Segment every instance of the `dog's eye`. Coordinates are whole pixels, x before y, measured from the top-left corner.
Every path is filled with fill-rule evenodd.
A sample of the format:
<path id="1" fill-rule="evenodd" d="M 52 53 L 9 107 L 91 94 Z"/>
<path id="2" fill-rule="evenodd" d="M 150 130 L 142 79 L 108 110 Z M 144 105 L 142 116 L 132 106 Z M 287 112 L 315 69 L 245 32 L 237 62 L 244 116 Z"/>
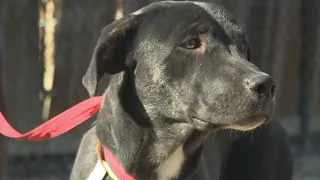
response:
<path id="1" fill-rule="evenodd" d="M 201 47 L 201 40 L 198 38 L 191 38 L 185 41 L 181 44 L 181 47 L 188 49 L 196 49 L 200 47 Z"/>
<path id="2" fill-rule="evenodd" d="M 244 42 L 245 43 L 242 43 L 238 45 L 238 50 L 242 52 L 245 57 L 245 59 L 246 57 L 248 61 L 251 62 L 251 58 L 250 55 L 251 57 L 250 52 L 249 45 L 248 44 Z"/>
<path id="3" fill-rule="evenodd" d="M 242 43 L 238 45 L 239 50 L 243 53 L 244 53 L 245 56 L 248 56 L 248 52 L 249 48 L 248 44 L 244 43 Z"/>
<path id="4" fill-rule="evenodd" d="M 248 48 L 246 44 L 241 44 L 239 47 L 241 51 L 246 53 L 247 52 L 247 48 Z"/>

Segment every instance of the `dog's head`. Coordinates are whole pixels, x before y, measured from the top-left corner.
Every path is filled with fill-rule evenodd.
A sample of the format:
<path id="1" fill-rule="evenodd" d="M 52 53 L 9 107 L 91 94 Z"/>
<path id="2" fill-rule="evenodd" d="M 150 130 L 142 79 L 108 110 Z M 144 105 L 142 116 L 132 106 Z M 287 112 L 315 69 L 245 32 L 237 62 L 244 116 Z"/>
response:
<path id="1" fill-rule="evenodd" d="M 99 80 L 105 73 L 115 75 L 126 71 L 134 80 L 132 85 L 150 119 L 162 119 L 169 123 L 187 123 L 200 130 L 211 130 L 216 127 L 243 130 L 250 130 L 262 124 L 271 118 L 274 109 L 275 89 L 275 82 L 271 77 L 257 68 L 250 60 L 250 49 L 244 31 L 243 26 L 239 25 L 231 14 L 220 6 L 213 4 L 190 2 L 167 2 L 155 3 L 110 24 L 103 29 L 95 50 L 91 63 L 83 79 L 84 84 L 91 95 L 95 94 Z"/>

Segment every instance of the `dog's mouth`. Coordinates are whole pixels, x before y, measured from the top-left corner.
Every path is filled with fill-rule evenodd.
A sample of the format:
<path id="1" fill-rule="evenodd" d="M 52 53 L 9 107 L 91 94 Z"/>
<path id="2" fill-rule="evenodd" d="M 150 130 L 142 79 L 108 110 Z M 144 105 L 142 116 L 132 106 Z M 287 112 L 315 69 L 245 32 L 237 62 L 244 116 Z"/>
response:
<path id="1" fill-rule="evenodd" d="M 215 124 L 209 121 L 204 120 L 196 117 L 191 117 L 197 129 L 201 131 L 212 131 L 220 129 L 229 129 L 243 131 L 249 131 L 255 129 L 264 124 L 267 122 L 268 122 L 268 116 L 263 114 L 259 114 L 248 118 L 244 119 L 231 124 Z"/>
<path id="2" fill-rule="evenodd" d="M 202 131 L 212 131 L 219 128 L 221 126 L 216 124 L 215 124 L 209 121 L 204 120 L 194 116 L 191 117 L 192 122 L 197 130 Z"/>

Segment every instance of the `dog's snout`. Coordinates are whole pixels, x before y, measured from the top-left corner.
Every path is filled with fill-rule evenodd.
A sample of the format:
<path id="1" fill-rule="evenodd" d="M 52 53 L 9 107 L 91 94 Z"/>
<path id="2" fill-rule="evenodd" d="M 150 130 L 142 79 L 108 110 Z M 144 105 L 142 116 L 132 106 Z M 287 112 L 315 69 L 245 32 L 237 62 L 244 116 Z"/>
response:
<path id="1" fill-rule="evenodd" d="M 261 99 L 265 97 L 273 98 L 275 96 L 276 86 L 275 81 L 272 77 L 267 75 L 262 75 L 264 76 L 258 76 L 251 78 L 247 80 L 246 81 L 247 88 L 249 89 L 256 94 L 257 94 L 258 98 Z"/>

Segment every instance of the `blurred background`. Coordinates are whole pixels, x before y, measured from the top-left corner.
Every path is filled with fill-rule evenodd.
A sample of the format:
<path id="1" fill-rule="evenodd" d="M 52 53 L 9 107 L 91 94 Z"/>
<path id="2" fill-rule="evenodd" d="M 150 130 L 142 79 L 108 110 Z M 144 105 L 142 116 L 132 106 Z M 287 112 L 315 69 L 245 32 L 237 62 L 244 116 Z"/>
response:
<path id="1" fill-rule="evenodd" d="M 0 108 L 12 125 L 21 132 L 26 132 L 84 99 L 89 97 L 82 84 L 81 80 L 92 56 L 93 50 L 101 29 L 113 20 L 119 18 L 148 4 L 154 0 L 4 0 L 0 0 Z M 274 76 L 278 83 L 277 108 L 276 118 L 282 123 L 290 136 L 295 163 L 294 180 L 320 180 L 320 41 L 320 0 L 214 0 L 228 8 L 245 27 L 248 35 L 252 50 L 252 59 L 260 68 Z M 83 132 L 91 125 L 92 121 L 86 123 L 64 135 L 52 140 L 44 142 L 35 142 L 15 141 L 0 136 L 0 176 L 7 180 L 54 180 L 67 179 Z M 107 86 L 107 77 L 100 87 L 99 93 Z"/>

